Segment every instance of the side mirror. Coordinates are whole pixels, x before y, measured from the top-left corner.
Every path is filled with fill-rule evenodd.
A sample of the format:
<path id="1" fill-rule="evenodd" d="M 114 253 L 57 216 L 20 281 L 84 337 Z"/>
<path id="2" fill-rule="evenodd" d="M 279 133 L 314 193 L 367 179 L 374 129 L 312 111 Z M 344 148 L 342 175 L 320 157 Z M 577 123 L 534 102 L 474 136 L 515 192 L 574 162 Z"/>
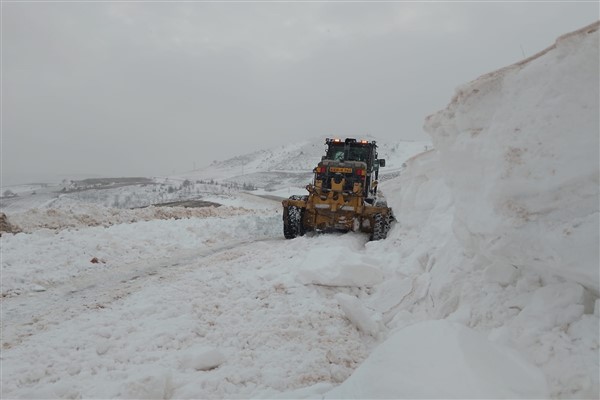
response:
<path id="1" fill-rule="evenodd" d="M 385 167 L 385 159 L 379 159 L 378 162 L 379 166 L 381 167 Z"/>

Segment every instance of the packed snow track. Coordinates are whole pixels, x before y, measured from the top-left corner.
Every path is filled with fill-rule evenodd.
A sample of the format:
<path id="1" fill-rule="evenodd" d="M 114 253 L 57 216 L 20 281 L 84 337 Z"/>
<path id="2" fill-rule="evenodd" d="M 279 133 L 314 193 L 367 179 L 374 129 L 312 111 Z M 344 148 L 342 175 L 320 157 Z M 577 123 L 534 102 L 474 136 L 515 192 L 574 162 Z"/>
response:
<path id="1" fill-rule="evenodd" d="M 285 242 L 281 233 L 281 215 L 275 210 L 264 212 L 254 210 L 242 215 L 138 222 L 107 227 L 83 227 L 58 231 L 43 229 L 27 234 L 2 236 L 7 288 L 3 288 L 3 379 L 2 398 L 83 397 L 122 398 L 197 398 L 270 396 L 319 384 L 310 390 L 322 391 L 333 387 L 346 379 L 367 355 L 372 338 L 360 333 L 339 308 L 335 295 L 339 293 L 357 293 L 366 289 L 354 288 L 351 275 L 347 286 L 307 285 L 301 274 L 310 275 L 305 266 L 306 255 L 318 258 L 333 248 L 345 247 L 359 256 L 367 239 L 362 235 L 313 236 Z M 51 265 L 36 258 L 49 255 L 46 248 L 50 240 L 55 248 Z M 28 251 L 19 243 L 26 235 L 29 242 Z M 127 236 L 128 244 L 113 246 Z M 107 248 L 107 240 L 113 240 L 112 253 Z M 46 264 L 42 272 L 37 265 Z M 247 228 L 239 235 L 241 225 Z"/>

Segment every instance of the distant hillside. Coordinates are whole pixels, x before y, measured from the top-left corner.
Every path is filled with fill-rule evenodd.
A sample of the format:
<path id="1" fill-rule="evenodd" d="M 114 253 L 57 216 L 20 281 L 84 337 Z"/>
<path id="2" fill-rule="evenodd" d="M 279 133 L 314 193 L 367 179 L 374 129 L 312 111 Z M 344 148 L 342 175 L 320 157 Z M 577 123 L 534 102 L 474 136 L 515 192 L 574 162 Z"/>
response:
<path id="1" fill-rule="evenodd" d="M 207 167 L 179 175 L 172 178 L 195 180 L 211 180 L 243 184 L 249 184 L 269 190 L 273 190 L 291 186 L 303 186 L 310 180 L 312 171 L 325 153 L 325 138 L 318 137 L 311 139 L 262 150 L 238 156 L 222 161 L 216 161 Z M 377 140 L 379 147 L 379 156 L 386 159 L 386 166 L 381 172 L 381 176 L 384 180 L 387 175 L 396 177 L 404 162 L 409 158 L 432 147 L 430 141 L 407 141 L 392 143 L 378 140 L 371 136 L 365 136 L 357 139 Z"/>

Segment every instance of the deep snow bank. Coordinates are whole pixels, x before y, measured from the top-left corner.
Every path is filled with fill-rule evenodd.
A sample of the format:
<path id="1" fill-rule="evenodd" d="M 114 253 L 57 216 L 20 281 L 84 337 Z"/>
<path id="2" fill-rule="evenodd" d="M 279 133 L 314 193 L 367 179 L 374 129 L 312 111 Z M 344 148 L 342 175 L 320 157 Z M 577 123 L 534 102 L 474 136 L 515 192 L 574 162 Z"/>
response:
<path id="1" fill-rule="evenodd" d="M 492 343 L 483 336 L 459 324 L 446 321 L 426 321 L 411 326 L 394 334 L 385 343 L 378 347 L 344 384 L 326 394 L 326 398 L 362 399 L 371 398 L 389 398 L 390 393 L 394 393 L 396 398 L 439 398 L 442 392 L 444 398 L 544 398 L 548 396 L 544 377 L 538 369 L 524 361 L 515 351 L 504 346 Z M 366 382 L 377 382 L 375 387 L 363 384 Z"/>
<path id="2" fill-rule="evenodd" d="M 367 243 L 367 256 L 379 257 L 385 281 L 373 287 L 371 296 L 361 298 L 363 310 L 371 310 L 373 319 L 381 322 L 381 336 L 389 336 L 347 381 L 325 396 L 329 398 L 353 396 L 367 398 L 440 397 L 509 397 L 598 398 L 599 391 L 598 210 L 598 86 L 598 23 L 557 39 L 556 45 L 530 59 L 482 77 L 461 87 L 447 108 L 428 118 L 425 127 L 433 138 L 435 150 L 411 158 L 401 177 L 381 184 L 399 220 L 385 241 Z M 455 385 L 451 378 L 456 372 L 471 379 L 473 384 Z M 517 367 L 536 384 L 524 385 Z M 463 325 L 428 323 L 422 321 L 445 320 Z M 512 357 L 502 353 L 508 347 Z M 538 376 L 540 370 L 548 388 Z M 485 370 L 491 374 L 475 376 Z"/>
<path id="3" fill-rule="evenodd" d="M 576 32 L 560 37 L 552 47 L 532 58 L 484 76 L 459 88 L 448 107 L 426 119 L 425 130 L 430 134 L 439 153 L 442 169 L 455 202 L 454 231 L 463 246 L 473 253 L 517 267 L 534 267 L 555 272 L 570 280 L 574 280 L 598 292 L 598 250 L 599 110 L 598 91 L 599 83 L 598 24 L 593 24 Z"/>

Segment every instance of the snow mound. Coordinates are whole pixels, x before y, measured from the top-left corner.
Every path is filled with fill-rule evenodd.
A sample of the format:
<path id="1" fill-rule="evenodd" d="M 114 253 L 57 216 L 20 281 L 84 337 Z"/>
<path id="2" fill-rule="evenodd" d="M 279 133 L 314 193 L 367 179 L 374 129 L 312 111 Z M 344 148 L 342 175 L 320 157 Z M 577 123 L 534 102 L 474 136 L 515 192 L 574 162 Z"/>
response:
<path id="1" fill-rule="evenodd" d="M 381 184 L 399 221 L 384 241 L 367 244 L 367 254 L 377 258 L 386 281 L 373 287 L 369 298 L 361 298 L 362 305 L 380 315 L 385 329 L 396 333 L 423 321 L 441 319 L 460 323 L 485 335 L 495 344 L 511 348 L 544 373 L 549 392 L 526 392 L 515 386 L 500 390 L 499 381 L 489 381 L 489 391 L 473 385 L 474 391 L 447 392 L 443 383 L 429 391 L 393 392 L 401 383 L 390 384 L 387 392 L 377 386 L 354 386 L 358 397 L 480 397 L 484 398 L 505 397 L 599 398 L 599 321 L 595 311 L 599 286 L 599 124 L 599 22 L 557 39 L 556 44 L 532 58 L 484 76 L 459 88 L 449 107 L 429 117 L 424 127 L 432 136 L 435 149 L 412 158 L 399 178 Z M 378 371 L 393 370 L 401 380 L 400 366 L 395 368 L 396 356 L 390 348 L 384 368 L 377 369 L 377 364 L 364 363 L 359 376 L 378 377 Z M 412 380 L 425 386 L 437 381 L 426 368 L 409 376 Z M 480 351 L 490 363 L 505 363 L 497 351 Z M 439 373 L 440 380 L 453 375 L 452 367 Z M 386 351 L 375 352 L 384 360 Z M 352 395 L 350 389 L 336 395 Z"/>
<path id="2" fill-rule="evenodd" d="M 326 399 L 340 398 L 353 399 L 376 398 L 527 398 L 548 398 L 548 393 L 544 376 L 538 368 L 528 362 L 512 349 L 491 342 L 482 335 L 460 324 L 441 320 L 421 322 L 399 331 L 390 337 L 370 355 L 348 380 L 325 395 Z"/>
<path id="3" fill-rule="evenodd" d="M 179 219 L 223 217 L 252 214 L 257 212 L 239 207 L 216 207 L 212 206 L 199 208 L 171 207 L 150 207 L 135 209 L 121 209 L 74 201 L 57 208 L 36 208 L 20 213 L 16 213 L 10 216 L 10 222 L 18 226 L 22 232 L 30 233 L 40 229 L 62 230 L 72 228 L 78 228 L 99 226 L 108 227 L 113 225 L 133 223 L 143 221 Z"/>

